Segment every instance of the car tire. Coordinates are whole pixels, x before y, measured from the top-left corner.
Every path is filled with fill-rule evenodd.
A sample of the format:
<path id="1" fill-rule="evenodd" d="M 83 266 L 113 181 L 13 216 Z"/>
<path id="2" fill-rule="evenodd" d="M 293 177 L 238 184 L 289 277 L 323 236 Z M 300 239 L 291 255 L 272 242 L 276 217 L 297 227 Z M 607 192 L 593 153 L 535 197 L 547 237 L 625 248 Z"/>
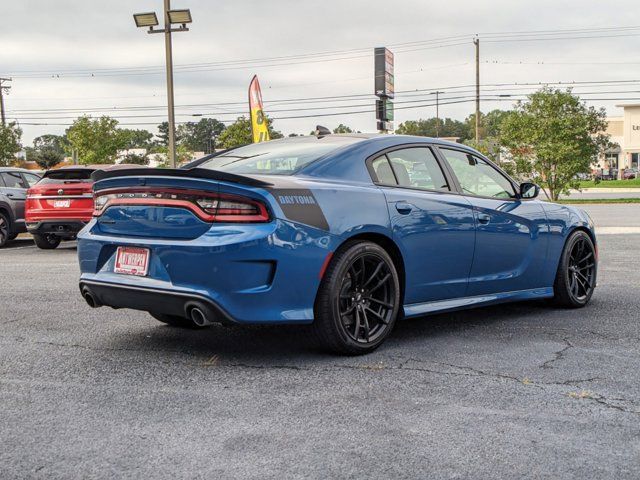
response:
<path id="1" fill-rule="evenodd" d="M 9 217 L 4 213 L 0 211 L 0 248 L 4 247 L 10 241 L 14 238 L 12 231 L 12 226 Z"/>
<path id="2" fill-rule="evenodd" d="M 397 271 L 390 255 L 381 247 L 375 243 L 364 241 L 354 241 L 346 244 L 335 253 L 325 272 L 316 298 L 312 331 L 322 347 L 334 352 L 347 355 L 359 355 L 368 353 L 380 346 L 393 330 L 401 305 L 400 285 Z"/>
<path id="3" fill-rule="evenodd" d="M 161 322 L 173 327 L 189 329 L 196 329 L 207 328 L 199 326 L 189 319 L 184 317 L 159 313 L 149 312 L 152 317 Z"/>
<path id="4" fill-rule="evenodd" d="M 565 244 L 560 260 L 554 284 L 554 302 L 561 307 L 570 308 L 580 308 L 585 306 L 590 300 L 596 285 L 597 266 L 595 246 L 589 235 L 580 229 L 570 235 Z"/>
<path id="5" fill-rule="evenodd" d="M 57 236 L 49 234 L 44 235 L 38 234 L 33 234 L 33 236 L 36 246 L 41 249 L 54 249 L 58 247 L 61 242 L 61 238 Z"/>

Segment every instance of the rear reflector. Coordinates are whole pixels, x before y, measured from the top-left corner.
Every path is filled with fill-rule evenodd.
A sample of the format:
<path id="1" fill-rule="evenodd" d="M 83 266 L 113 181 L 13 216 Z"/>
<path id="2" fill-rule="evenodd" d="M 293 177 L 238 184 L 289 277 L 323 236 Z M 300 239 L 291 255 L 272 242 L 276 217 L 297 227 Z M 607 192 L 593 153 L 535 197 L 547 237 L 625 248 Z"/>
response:
<path id="1" fill-rule="evenodd" d="M 329 252 L 326 257 L 322 265 L 321 269 L 319 273 L 319 279 L 322 280 L 327 269 L 333 256 L 333 252 Z"/>
<path id="2" fill-rule="evenodd" d="M 99 217 L 107 208 L 116 205 L 163 206 L 185 208 L 191 211 L 203 221 L 212 222 L 247 222 L 252 223 L 269 221 L 270 217 L 265 205 L 257 200 L 242 196 L 216 193 L 204 191 L 198 191 L 175 189 L 166 189 L 136 188 L 134 189 L 104 190 L 95 196 L 95 205 L 94 216 Z"/>

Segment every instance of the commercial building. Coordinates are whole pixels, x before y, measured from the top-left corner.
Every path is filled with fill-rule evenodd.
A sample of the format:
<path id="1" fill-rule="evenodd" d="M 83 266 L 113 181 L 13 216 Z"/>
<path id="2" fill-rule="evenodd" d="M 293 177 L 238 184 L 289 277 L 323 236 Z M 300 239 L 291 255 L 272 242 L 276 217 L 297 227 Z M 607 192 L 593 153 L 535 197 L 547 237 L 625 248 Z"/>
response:
<path id="1" fill-rule="evenodd" d="M 624 110 L 622 116 L 608 118 L 608 127 L 606 131 L 611 137 L 611 141 L 617 145 L 613 148 L 609 149 L 604 156 L 600 159 L 598 167 L 604 170 L 617 170 L 619 177 L 623 170 L 630 168 L 638 168 L 640 161 L 640 104 L 627 104 L 615 106 Z"/>

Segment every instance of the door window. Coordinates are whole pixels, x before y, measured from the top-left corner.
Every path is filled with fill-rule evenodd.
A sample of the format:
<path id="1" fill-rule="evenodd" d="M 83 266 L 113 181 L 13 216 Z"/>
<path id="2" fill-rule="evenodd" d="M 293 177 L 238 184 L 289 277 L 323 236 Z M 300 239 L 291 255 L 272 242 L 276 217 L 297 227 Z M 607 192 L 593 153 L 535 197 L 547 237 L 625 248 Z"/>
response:
<path id="1" fill-rule="evenodd" d="M 30 187 L 36 184 L 40 179 L 41 178 L 36 175 L 28 173 L 23 173 L 24 179 L 25 179 L 29 186 Z"/>
<path id="2" fill-rule="evenodd" d="M 441 169 L 431 149 L 422 147 L 414 147 L 392 151 L 374 160 L 372 166 L 379 183 L 398 185 L 404 187 L 431 190 L 450 190 L 449 186 Z"/>
<path id="3" fill-rule="evenodd" d="M 4 184 L 9 188 L 26 188 L 26 187 L 20 173 L 16 172 L 4 172 L 0 174 L 0 175 L 4 181 Z"/>
<path id="4" fill-rule="evenodd" d="M 501 198 L 516 198 L 516 193 L 514 187 L 509 179 L 484 160 L 467 153 L 455 150 L 441 149 L 443 154 L 451 166 L 459 182 L 464 193 L 479 196 Z"/>
<path id="5" fill-rule="evenodd" d="M 377 183 L 389 185 L 397 185 L 397 181 L 386 156 L 387 155 L 383 155 L 377 158 L 372 161 L 371 165 L 376 178 L 374 179 Z"/>

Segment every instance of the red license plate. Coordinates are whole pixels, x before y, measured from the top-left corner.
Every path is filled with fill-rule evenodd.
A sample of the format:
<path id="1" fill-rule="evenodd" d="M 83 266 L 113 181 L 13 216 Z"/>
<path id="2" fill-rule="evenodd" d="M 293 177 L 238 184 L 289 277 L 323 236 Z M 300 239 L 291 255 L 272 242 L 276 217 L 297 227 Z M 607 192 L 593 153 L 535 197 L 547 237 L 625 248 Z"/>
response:
<path id="1" fill-rule="evenodd" d="M 123 274 L 141 276 L 146 276 L 148 272 L 149 260 L 149 250 L 145 248 L 133 247 L 121 247 L 123 246 L 117 248 L 114 272 L 119 274 Z"/>
<path id="2" fill-rule="evenodd" d="M 54 208 L 69 208 L 71 200 L 70 199 L 66 199 L 64 200 L 54 200 L 53 204 Z"/>

